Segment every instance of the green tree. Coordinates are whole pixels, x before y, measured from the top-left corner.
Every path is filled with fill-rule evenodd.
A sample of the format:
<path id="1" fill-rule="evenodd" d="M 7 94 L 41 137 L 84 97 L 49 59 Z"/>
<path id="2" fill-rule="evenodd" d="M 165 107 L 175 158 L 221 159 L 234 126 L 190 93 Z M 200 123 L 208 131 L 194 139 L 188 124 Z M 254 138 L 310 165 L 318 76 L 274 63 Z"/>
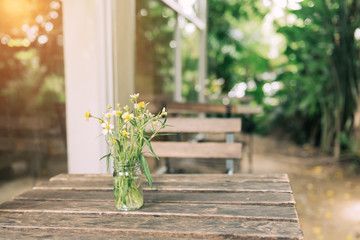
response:
<path id="1" fill-rule="evenodd" d="M 208 4 L 208 74 L 209 78 L 222 78 L 225 80 L 223 88 L 223 92 L 228 93 L 236 83 L 242 82 L 246 82 L 251 79 L 256 80 L 258 75 L 269 70 L 270 66 L 267 57 L 262 54 L 267 47 L 260 41 L 256 35 L 260 35 L 260 27 L 263 19 L 266 13 L 261 5 L 261 1 L 252 1 L 248 0 L 234 1 L 225 1 L 209 0 Z M 262 98 L 258 100 L 262 101 Z"/>
<path id="2" fill-rule="evenodd" d="M 290 11 L 286 14 L 292 14 L 296 16 L 295 24 L 279 25 L 278 32 L 284 35 L 287 41 L 286 49 L 284 53 L 289 60 L 279 68 L 284 72 L 278 77 L 284 84 L 284 89 L 276 95 L 281 99 L 280 123 L 286 125 L 295 132 L 303 132 L 303 141 L 310 141 L 319 143 L 323 151 L 332 153 L 338 158 L 340 154 L 340 141 L 342 136 L 346 139 L 351 139 L 353 132 L 353 126 L 354 114 L 357 109 L 357 101 L 359 93 L 359 45 L 354 36 L 355 31 L 360 24 L 360 3 L 356 0 L 341 0 L 337 1 L 323 0 L 312 1 L 306 0 L 301 3 L 301 9 Z"/>

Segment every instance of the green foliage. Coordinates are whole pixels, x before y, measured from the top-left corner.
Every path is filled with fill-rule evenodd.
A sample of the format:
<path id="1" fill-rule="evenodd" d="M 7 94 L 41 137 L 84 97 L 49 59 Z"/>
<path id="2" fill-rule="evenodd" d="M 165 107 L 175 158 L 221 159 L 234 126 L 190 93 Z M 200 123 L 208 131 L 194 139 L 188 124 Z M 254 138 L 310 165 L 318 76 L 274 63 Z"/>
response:
<path id="1" fill-rule="evenodd" d="M 255 120 L 256 131 L 264 133 L 276 129 L 282 129 L 293 137 L 299 144 L 308 143 L 320 146 L 322 150 L 339 156 L 341 145 L 343 150 L 351 148 L 351 143 L 346 139 L 352 139 L 354 120 L 354 114 L 358 107 L 359 84 L 360 68 L 359 53 L 360 41 L 355 39 L 354 34 L 360 25 L 360 3 L 355 0 L 342 0 L 338 1 L 324 0 L 305 0 L 298 3 L 300 7 L 296 10 L 285 9 L 285 16 L 273 17 L 275 31 L 272 35 L 283 39 L 283 47 L 280 43 L 280 56 L 273 58 L 268 57 L 271 42 L 262 38 L 261 26 L 266 22 L 267 14 L 276 2 L 272 2 L 268 8 L 262 6 L 260 1 L 222 1 L 210 0 L 208 24 L 209 29 L 208 48 L 209 55 L 208 66 L 208 74 L 210 79 L 224 78 L 225 82 L 222 92 L 227 93 L 239 82 L 255 83 L 255 87 L 247 90 L 247 94 L 252 95 L 256 103 L 263 105 L 265 114 L 249 120 L 251 126 Z M 265 91 L 268 86 L 276 82 L 282 86 L 275 91 Z M 265 73 L 275 74 L 273 78 L 266 79 Z"/>
<path id="2" fill-rule="evenodd" d="M 310 141 L 314 143 L 319 143 L 323 151 L 327 152 L 332 151 L 338 156 L 342 131 L 348 138 L 353 132 L 353 115 L 357 108 L 357 100 L 359 85 L 359 49 L 355 42 L 354 33 L 359 24 L 359 4 L 354 1 L 306 1 L 301 2 L 301 10 L 290 11 L 286 14 L 294 14 L 297 20 L 294 25 L 279 24 L 278 32 L 286 36 L 287 44 L 284 54 L 289 58 L 286 63 L 280 67 L 282 73 L 278 78 L 284 85 L 283 90 L 278 92 L 276 96 L 280 99 L 282 111 L 279 111 L 277 121 L 299 137 L 299 132 L 304 132 L 301 142 Z"/>
<path id="3" fill-rule="evenodd" d="M 225 79 L 225 83 L 223 87 L 223 92 L 229 92 L 237 82 L 245 82 L 256 77 L 259 74 L 269 70 L 269 61 L 262 53 L 266 46 L 259 41 L 261 20 L 265 15 L 265 11 L 259 7 L 260 1 L 251 1 L 247 0 L 237 1 L 223 1 L 209 0 L 208 3 L 209 8 L 208 13 L 208 75 L 210 79 L 214 78 L 217 79 L 221 78 Z"/>

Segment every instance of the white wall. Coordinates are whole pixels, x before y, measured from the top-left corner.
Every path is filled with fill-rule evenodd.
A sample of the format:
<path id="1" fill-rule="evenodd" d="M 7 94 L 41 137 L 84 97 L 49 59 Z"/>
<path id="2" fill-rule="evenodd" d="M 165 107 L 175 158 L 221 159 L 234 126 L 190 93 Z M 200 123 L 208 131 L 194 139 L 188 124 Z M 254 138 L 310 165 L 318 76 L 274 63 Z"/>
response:
<path id="1" fill-rule="evenodd" d="M 95 114 L 100 114 L 105 111 L 107 104 L 112 104 L 113 95 L 111 89 L 112 77 L 111 68 L 109 68 L 109 58 L 107 48 L 109 41 L 109 37 L 106 32 L 106 14 L 108 1 L 104 0 L 63 0 L 64 49 L 66 92 L 66 98 L 68 162 L 68 169 L 69 173 L 105 173 L 106 165 L 105 161 L 99 161 L 100 157 L 106 154 L 107 148 L 102 135 L 98 137 L 101 133 L 101 129 L 99 123 L 93 119 L 93 121 L 86 122 L 84 116 L 85 111 L 90 110 Z"/>

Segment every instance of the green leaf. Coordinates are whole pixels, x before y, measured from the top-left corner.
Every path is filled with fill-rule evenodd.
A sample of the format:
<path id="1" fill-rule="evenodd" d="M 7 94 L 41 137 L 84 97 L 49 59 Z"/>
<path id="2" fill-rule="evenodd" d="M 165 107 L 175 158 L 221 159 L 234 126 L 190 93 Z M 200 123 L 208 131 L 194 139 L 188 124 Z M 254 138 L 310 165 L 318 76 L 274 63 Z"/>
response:
<path id="1" fill-rule="evenodd" d="M 159 160 L 158 156 L 156 155 L 152 147 L 150 142 L 144 137 L 145 142 L 149 148 L 152 154 Z"/>
<path id="2" fill-rule="evenodd" d="M 115 139 L 117 143 L 120 153 L 121 152 L 123 151 L 120 141 L 117 139 Z"/>
<path id="3" fill-rule="evenodd" d="M 166 114 L 165 119 L 163 122 L 163 126 L 166 124 L 167 120 L 167 116 Z"/>
<path id="4" fill-rule="evenodd" d="M 122 198 L 122 203 L 123 201 L 126 205 L 127 204 L 126 197 L 128 190 L 129 185 L 128 178 L 124 178 L 123 181 L 123 187 L 122 191 L 123 189 Z"/>
<path id="5" fill-rule="evenodd" d="M 152 180 L 149 168 L 146 160 L 143 155 L 144 154 L 140 154 L 141 165 L 146 178 L 150 186 L 151 189 L 152 187 Z"/>
<path id="6" fill-rule="evenodd" d="M 107 160 L 106 163 L 107 167 L 107 171 L 109 171 L 109 161 L 111 154 L 112 153 L 109 153 L 105 155 L 100 158 L 100 160 L 104 159 L 106 156 Z"/>
<path id="7" fill-rule="evenodd" d="M 100 160 L 104 159 L 106 157 L 110 157 L 111 153 L 109 153 L 103 156 L 98 160 Z"/>

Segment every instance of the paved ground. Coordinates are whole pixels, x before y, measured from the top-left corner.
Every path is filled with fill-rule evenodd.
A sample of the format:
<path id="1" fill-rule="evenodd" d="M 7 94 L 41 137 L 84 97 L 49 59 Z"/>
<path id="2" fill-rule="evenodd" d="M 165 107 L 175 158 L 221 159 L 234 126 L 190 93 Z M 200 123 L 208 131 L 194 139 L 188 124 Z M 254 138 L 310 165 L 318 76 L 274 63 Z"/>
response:
<path id="1" fill-rule="evenodd" d="M 349 166 L 342 166 L 325 157 L 314 157 L 314 150 L 310 146 L 298 147 L 285 141 L 280 141 L 273 138 L 265 138 L 255 137 L 254 162 L 253 169 L 253 173 L 288 173 L 289 175 L 297 204 L 297 209 L 306 240 L 351 240 L 360 239 L 360 177 L 347 172 Z M 22 177 L 20 165 L 17 178 L 10 180 L 0 180 L 0 202 L 11 200 L 11 198 L 29 189 L 40 181 L 46 181 L 48 177 L 39 178 L 35 181 L 30 177 Z M 50 164 L 50 176 L 66 171 L 66 163 L 58 161 Z M 243 167 L 245 173 L 248 168 L 246 158 Z"/>
<path id="2" fill-rule="evenodd" d="M 326 157 L 314 157 L 314 150 L 307 146 L 301 148 L 283 141 L 279 141 L 272 139 L 255 137 L 256 145 L 254 159 L 254 173 L 281 172 L 286 172 L 289 176 L 297 205 L 298 214 L 306 240 L 351 240 L 360 239 L 360 176 L 349 172 L 349 167 L 335 163 L 330 159 Z"/>

